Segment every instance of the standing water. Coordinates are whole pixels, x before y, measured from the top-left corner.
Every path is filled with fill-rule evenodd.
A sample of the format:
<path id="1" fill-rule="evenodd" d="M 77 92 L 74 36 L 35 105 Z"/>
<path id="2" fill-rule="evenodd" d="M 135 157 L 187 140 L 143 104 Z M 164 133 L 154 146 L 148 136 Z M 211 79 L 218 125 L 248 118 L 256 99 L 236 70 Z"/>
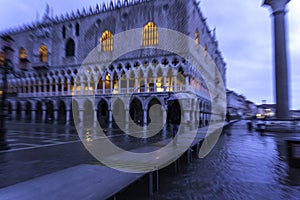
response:
<path id="1" fill-rule="evenodd" d="M 296 199 L 300 199 L 300 169 L 294 169 L 289 167 L 287 161 L 287 154 L 285 141 L 288 135 L 284 134 L 269 134 L 262 136 L 257 131 L 249 132 L 246 128 L 246 122 L 240 121 L 223 131 L 223 134 L 214 148 L 209 155 L 202 159 L 194 159 L 191 164 L 181 168 L 180 174 L 173 176 L 162 176 L 160 180 L 160 187 L 159 192 L 149 199 L 218 199 Z M 291 136 L 299 138 L 300 134 L 294 134 Z"/>

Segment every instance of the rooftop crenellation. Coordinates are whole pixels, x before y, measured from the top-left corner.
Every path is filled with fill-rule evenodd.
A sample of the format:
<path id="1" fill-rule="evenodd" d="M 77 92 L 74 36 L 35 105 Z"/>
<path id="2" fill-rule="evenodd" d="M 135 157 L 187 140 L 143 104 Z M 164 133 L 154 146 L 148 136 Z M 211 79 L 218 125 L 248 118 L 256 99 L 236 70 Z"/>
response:
<path id="1" fill-rule="evenodd" d="M 90 6 L 87 8 L 82 8 L 80 11 L 78 8 L 76 12 L 72 11 L 69 13 L 61 14 L 60 16 L 56 15 L 55 17 L 51 17 L 47 11 L 49 9 L 47 4 L 46 9 L 46 14 L 51 23 L 58 23 L 62 22 L 76 19 L 82 17 L 93 15 L 100 13 L 111 11 L 125 7 L 126 7 L 139 4 L 146 2 L 152 1 L 154 0 L 121 0 L 115 1 L 109 0 L 111 1 L 102 4 L 102 7 L 100 4 L 96 4 L 94 7 Z M 38 25 L 43 24 L 45 24 L 44 16 L 43 20 L 37 20 L 29 24 L 24 24 L 20 26 L 16 27 L 12 27 L 0 32 L 0 35 L 12 34 L 15 33 L 28 30 L 35 29 Z"/>

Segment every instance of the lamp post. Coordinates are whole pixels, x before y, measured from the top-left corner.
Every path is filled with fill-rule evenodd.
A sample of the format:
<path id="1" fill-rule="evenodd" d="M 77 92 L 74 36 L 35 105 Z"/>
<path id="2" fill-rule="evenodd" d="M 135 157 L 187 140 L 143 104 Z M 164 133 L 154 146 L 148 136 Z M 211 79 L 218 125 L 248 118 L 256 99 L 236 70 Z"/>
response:
<path id="1" fill-rule="evenodd" d="M 9 66 L 7 60 L 6 61 L 4 52 L 0 52 L 0 64 L 2 79 L 2 87 L 1 89 L 2 93 L 1 97 L 0 114 L 0 150 L 5 150 L 9 149 L 9 148 L 6 141 L 6 137 L 5 118 L 6 99 L 7 87 L 7 73 Z"/>

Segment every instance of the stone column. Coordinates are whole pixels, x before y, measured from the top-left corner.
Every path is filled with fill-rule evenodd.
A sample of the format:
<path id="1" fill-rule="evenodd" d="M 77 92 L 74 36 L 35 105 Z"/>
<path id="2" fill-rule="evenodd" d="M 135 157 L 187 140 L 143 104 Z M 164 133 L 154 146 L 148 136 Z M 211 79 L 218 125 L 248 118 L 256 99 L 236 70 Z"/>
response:
<path id="1" fill-rule="evenodd" d="M 67 94 L 70 95 L 71 93 L 70 85 L 70 81 L 68 79 L 67 84 Z"/>
<path id="2" fill-rule="evenodd" d="M 97 125 L 98 119 L 97 118 L 97 114 L 98 110 L 96 107 L 94 110 L 94 121 L 93 126 L 96 127 Z"/>
<path id="3" fill-rule="evenodd" d="M 111 78 L 110 83 L 110 94 L 114 93 L 113 92 L 113 80 Z"/>
<path id="4" fill-rule="evenodd" d="M 285 21 L 285 13 L 286 13 L 285 9 L 286 5 L 290 0 L 264 0 L 264 5 L 271 6 L 273 13 L 272 12 L 274 27 L 274 49 L 275 63 L 276 97 L 276 118 L 289 118 L 289 81 L 287 59 L 286 35 L 285 30 L 286 32 Z"/>
<path id="5" fill-rule="evenodd" d="M 129 92 L 129 78 L 127 78 L 126 81 L 126 91 L 128 95 Z"/>
<path id="6" fill-rule="evenodd" d="M 187 75 L 185 78 L 185 90 L 187 91 L 189 84 L 189 77 Z"/>
<path id="7" fill-rule="evenodd" d="M 147 92 L 147 76 L 144 76 L 144 92 Z"/>
<path id="8" fill-rule="evenodd" d="M 127 109 L 125 109 L 125 123 L 128 124 L 129 122 L 129 116 L 130 118 L 129 114 L 129 110 Z"/>
<path id="9" fill-rule="evenodd" d="M 102 93 L 105 94 L 105 88 L 106 90 L 105 85 L 105 81 L 103 79 L 102 84 Z"/>
<path id="10" fill-rule="evenodd" d="M 154 92 L 157 92 L 157 85 L 156 87 L 157 81 L 157 77 L 155 75 L 153 78 L 154 89 L 153 87 Z"/>
<path id="11" fill-rule="evenodd" d="M 112 123 L 113 119 L 113 115 L 112 110 L 109 110 L 109 123 Z"/>
<path id="12" fill-rule="evenodd" d="M 66 109 L 66 124 L 69 124 L 70 120 L 70 109 Z"/>
<path id="13" fill-rule="evenodd" d="M 163 75 L 163 82 L 164 92 L 166 92 L 166 75 Z"/>
<path id="14" fill-rule="evenodd" d="M 173 90 L 175 93 L 177 90 L 177 76 L 175 74 L 173 78 L 174 79 L 174 83 Z"/>
<path id="15" fill-rule="evenodd" d="M 147 125 L 147 109 L 143 109 L 143 124 L 146 125 Z"/>
<path id="16" fill-rule="evenodd" d="M 36 118 L 36 112 L 37 108 L 36 110 L 36 104 L 34 103 L 32 104 L 31 117 L 31 122 L 35 122 Z"/>
<path id="17" fill-rule="evenodd" d="M 118 81 L 118 94 L 121 94 L 121 85 L 122 77 L 120 77 Z"/>
<path id="18" fill-rule="evenodd" d="M 138 78 L 135 78 L 135 89 L 138 90 L 134 92 L 138 92 L 139 82 Z"/>
<path id="19" fill-rule="evenodd" d="M 46 111 L 47 109 L 45 105 L 43 105 L 42 108 L 42 122 L 44 123 L 46 120 Z"/>

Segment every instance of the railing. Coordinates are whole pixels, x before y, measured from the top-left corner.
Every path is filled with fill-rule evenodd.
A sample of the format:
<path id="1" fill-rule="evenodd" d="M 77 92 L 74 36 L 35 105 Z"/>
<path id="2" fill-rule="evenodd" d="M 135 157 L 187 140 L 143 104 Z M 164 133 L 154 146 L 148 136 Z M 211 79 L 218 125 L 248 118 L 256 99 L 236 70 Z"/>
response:
<path id="1" fill-rule="evenodd" d="M 137 93 L 154 93 L 173 92 L 177 92 L 192 91 L 198 95 L 203 97 L 206 98 L 210 98 L 209 94 L 206 92 L 201 91 L 203 90 L 196 90 L 191 88 L 193 87 L 189 86 L 188 88 L 184 85 L 177 85 L 176 87 L 172 86 L 160 87 L 155 88 L 154 86 L 149 87 L 129 88 L 114 89 L 112 90 L 112 94 L 125 94 L 130 93 L 128 94 Z M 79 91 L 81 90 L 73 91 L 68 91 L 48 92 L 42 92 L 22 93 L 18 93 L 18 97 L 29 97 L 38 96 L 42 97 L 47 96 L 59 96 L 80 95 L 94 95 L 111 94 L 111 89 L 105 89 L 103 93 L 103 89 L 98 89 L 96 90 L 89 90 Z"/>

